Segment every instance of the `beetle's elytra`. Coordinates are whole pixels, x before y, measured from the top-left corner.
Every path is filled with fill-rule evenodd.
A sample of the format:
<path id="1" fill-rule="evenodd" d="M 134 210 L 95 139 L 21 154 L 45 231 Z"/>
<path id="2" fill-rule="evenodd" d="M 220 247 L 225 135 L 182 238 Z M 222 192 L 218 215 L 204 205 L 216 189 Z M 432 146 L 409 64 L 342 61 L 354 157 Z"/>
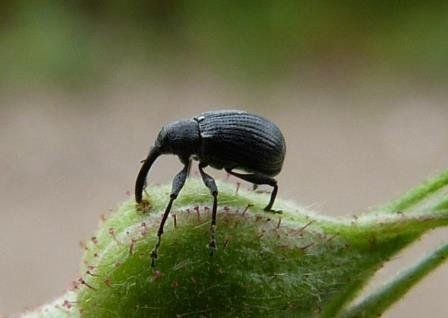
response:
<path id="1" fill-rule="evenodd" d="M 208 166 L 218 169 L 223 169 L 230 174 L 256 185 L 266 184 L 273 187 L 270 200 L 264 210 L 271 211 L 278 190 L 277 181 L 273 178 L 281 171 L 286 151 L 286 146 L 284 138 L 279 128 L 272 122 L 260 116 L 237 110 L 222 110 L 203 113 L 190 119 L 176 121 L 168 124 L 161 129 L 154 145 L 151 149 L 140 170 L 136 180 L 135 191 L 135 197 L 138 204 L 142 203 L 142 193 L 146 184 L 146 177 L 154 161 L 162 154 L 173 154 L 178 156 L 184 167 L 174 178 L 169 202 L 164 213 L 158 232 L 158 241 L 151 254 L 152 260 L 152 266 L 154 266 L 165 222 L 169 214 L 173 203 L 183 186 L 188 175 L 192 160 L 198 160 L 201 177 L 213 196 L 213 202 L 211 228 L 211 236 L 209 245 L 212 255 L 216 247 L 215 232 L 218 189 L 213 178 L 203 171 Z M 248 172 L 247 174 L 233 172 L 234 168 Z"/>

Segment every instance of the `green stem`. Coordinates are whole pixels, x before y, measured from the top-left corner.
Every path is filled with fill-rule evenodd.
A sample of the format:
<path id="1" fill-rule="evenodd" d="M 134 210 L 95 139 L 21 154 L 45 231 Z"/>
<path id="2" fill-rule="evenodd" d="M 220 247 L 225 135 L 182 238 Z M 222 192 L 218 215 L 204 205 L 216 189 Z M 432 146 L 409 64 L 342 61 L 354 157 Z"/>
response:
<path id="1" fill-rule="evenodd" d="M 389 203 L 383 206 L 376 210 L 376 212 L 389 213 L 400 212 L 404 212 L 420 203 L 429 198 L 434 199 L 435 194 L 440 191 L 448 187 L 448 169 L 440 174 L 434 177 L 429 179 L 420 185 L 409 191 L 400 198 Z"/>
<path id="2" fill-rule="evenodd" d="M 400 274 L 391 281 L 377 291 L 368 296 L 360 303 L 350 308 L 340 316 L 343 318 L 358 318 L 362 317 L 369 318 L 378 317 L 384 313 L 389 307 L 402 297 L 422 279 L 437 267 L 445 262 L 448 256 L 448 244 L 445 244 L 425 257 L 414 266 Z"/>

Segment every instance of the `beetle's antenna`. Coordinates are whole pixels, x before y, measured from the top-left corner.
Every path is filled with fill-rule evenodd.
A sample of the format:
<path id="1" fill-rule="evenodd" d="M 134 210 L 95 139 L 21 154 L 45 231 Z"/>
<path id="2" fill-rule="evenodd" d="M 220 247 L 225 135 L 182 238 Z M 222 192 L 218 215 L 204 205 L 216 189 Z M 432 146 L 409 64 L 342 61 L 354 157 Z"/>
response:
<path id="1" fill-rule="evenodd" d="M 159 147 L 153 147 L 150 151 L 140 170 L 136 180 L 135 189 L 135 198 L 137 203 L 141 203 L 142 201 L 142 193 L 146 183 L 146 178 L 149 171 L 152 165 L 161 153 Z"/>

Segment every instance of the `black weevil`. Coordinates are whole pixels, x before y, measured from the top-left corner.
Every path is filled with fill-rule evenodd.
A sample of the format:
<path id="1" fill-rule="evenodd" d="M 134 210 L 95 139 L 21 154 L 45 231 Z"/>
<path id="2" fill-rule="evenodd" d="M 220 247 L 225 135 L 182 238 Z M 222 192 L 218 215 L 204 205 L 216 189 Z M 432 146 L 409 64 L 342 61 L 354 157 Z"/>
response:
<path id="1" fill-rule="evenodd" d="M 224 169 L 227 173 L 254 184 L 254 186 L 265 184 L 273 187 L 270 200 L 264 210 L 273 212 L 272 207 L 278 190 L 277 181 L 273 178 L 281 171 L 286 151 L 286 146 L 284 138 L 280 130 L 274 123 L 260 116 L 237 110 L 222 110 L 203 113 L 190 119 L 176 121 L 168 124 L 161 129 L 154 145 L 151 149 L 140 170 L 136 180 L 135 191 L 135 197 L 138 204 L 142 204 L 142 193 L 146 184 L 146 177 L 154 161 L 162 154 L 176 154 L 185 167 L 174 178 L 169 202 L 165 210 L 158 232 L 158 241 L 151 254 L 152 260 L 152 266 L 154 266 L 164 226 L 174 201 L 177 197 L 187 178 L 193 159 L 199 161 L 199 171 L 203 181 L 213 196 L 213 202 L 211 228 L 211 238 L 209 244 L 211 255 L 216 248 L 215 232 L 218 190 L 214 179 L 203 171 L 205 167 L 210 166 L 217 169 Z M 245 171 L 249 174 L 243 174 L 232 171 L 236 169 Z"/>

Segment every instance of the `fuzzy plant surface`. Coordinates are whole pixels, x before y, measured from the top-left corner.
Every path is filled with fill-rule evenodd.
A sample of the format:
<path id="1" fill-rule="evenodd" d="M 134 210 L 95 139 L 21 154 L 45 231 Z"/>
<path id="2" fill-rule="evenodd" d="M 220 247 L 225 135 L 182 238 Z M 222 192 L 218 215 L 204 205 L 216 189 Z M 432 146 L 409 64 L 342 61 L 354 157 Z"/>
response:
<path id="1" fill-rule="evenodd" d="M 401 198 L 361 214 L 357 217 L 335 218 L 318 214 L 289 201 L 277 200 L 274 208 L 282 210 L 281 215 L 262 211 L 270 196 L 266 194 L 236 188 L 234 183 L 218 182 L 219 194 L 217 233 L 218 250 L 211 257 L 208 248 L 212 197 L 199 179 L 190 179 L 174 204 L 172 215 L 166 224 L 155 269 L 150 266 L 150 254 L 156 242 L 156 233 L 164 210 L 169 198 L 170 186 L 148 186 L 145 199 L 148 203 L 146 207 L 137 206 L 133 198 L 125 202 L 107 218 L 103 219 L 97 233 L 84 245 L 85 253 L 81 264 L 80 277 L 66 294 L 52 303 L 24 315 L 26 317 L 352 317 L 378 317 L 430 272 L 445 261 L 448 254 L 448 243 L 431 252 L 416 264 L 410 266 L 389 282 L 353 306 L 353 300 L 376 272 L 394 255 L 432 229 L 448 225 L 448 170 L 406 193 Z"/>

